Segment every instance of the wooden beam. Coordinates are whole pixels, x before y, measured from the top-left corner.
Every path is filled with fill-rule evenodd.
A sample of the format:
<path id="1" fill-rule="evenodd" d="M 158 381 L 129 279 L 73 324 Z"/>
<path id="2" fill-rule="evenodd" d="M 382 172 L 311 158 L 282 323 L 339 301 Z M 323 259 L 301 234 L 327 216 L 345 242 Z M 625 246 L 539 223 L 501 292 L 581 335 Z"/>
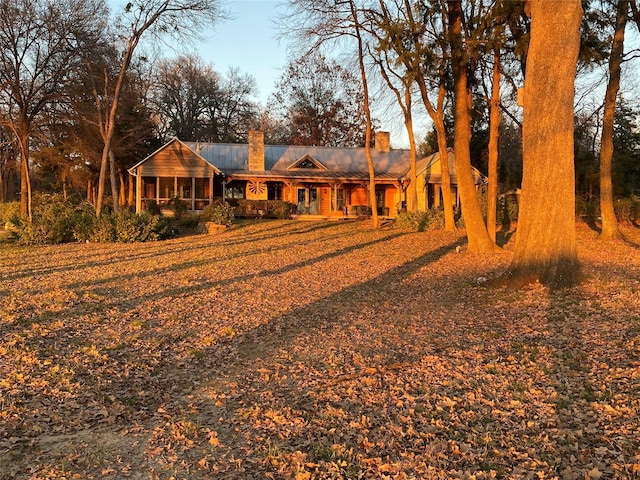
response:
<path id="1" fill-rule="evenodd" d="M 142 208 L 142 178 L 139 172 L 136 178 L 136 213 L 140 215 Z"/>

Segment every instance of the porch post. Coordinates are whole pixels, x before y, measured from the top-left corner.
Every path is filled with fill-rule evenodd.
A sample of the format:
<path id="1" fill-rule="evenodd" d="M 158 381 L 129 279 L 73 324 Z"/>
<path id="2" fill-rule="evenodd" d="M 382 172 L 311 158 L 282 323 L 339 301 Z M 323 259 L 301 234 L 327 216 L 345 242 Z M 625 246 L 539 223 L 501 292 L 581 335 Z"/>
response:
<path id="1" fill-rule="evenodd" d="M 178 177 L 176 176 L 174 176 L 174 189 L 173 196 L 177 198 L 178 196 Z"/>
<path id="2" fill-rule="evenodd" d="M 429 183 L 425 183 L 424 193 L 425 201 L 425 210 L 427 210 L 428 211 L 430 207 L 429 200 L 430 202 L 429 193 Z"/>
<path id="3" fill-rule="evenodd" d="M 195 209 L 195 191 L 196 181 L 195 177 L 191 177 L 191 210 L 194 211 Z"/>
<path id="4" fill-rule="evenodd" d="M 214 186 L 214 173 L 213 170 L 209 179 L 209 204 L 211 205 L 213 202 L 214 194 L 213 190 Z M 224 185 L 223 187 L 223 202 L 224 200 Z"/>
<path id="5" fill-rule="evenodd" d="M 156 204 L 159 205 L 160 199 L 160 177 L 156 176 L 156 189 L 155 187 Z"/>
<path id="6" fill-rule="evenodd" d="M 141 174 L 139 171 L 136 177 L 136 213 L 140 215 L 142 208 L 141 194 L 142 196 L 142 181 Z"/>

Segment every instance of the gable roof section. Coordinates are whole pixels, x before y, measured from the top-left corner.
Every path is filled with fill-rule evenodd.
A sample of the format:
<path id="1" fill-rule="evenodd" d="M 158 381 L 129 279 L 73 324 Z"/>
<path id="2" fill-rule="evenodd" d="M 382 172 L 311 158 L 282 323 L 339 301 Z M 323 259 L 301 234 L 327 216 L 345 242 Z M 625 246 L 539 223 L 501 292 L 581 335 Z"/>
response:
<path id="1" fill-rule="evenodd" d="M 439 151 L 418 161 L 416 166 L 417 176 L 424 174 L 426 183 L 442 183 L 442 178 L 441 161 Z M 455 167 L 455 156 L 452 148 L 447 148 L 449 169 L 451 184 L 457 184 L 457 177 Z M 475 185 L 486 183 L 486 177 L 476 168 L 472 166 L 472 173 Z"/>
<path id="2" fill-rule="evenodd" d="M 128 170 L 132 175 L 165 176 L 171 177 L 175 176 L 196 177 L 209 177 L 212 172 L 219 174 L 221 173 L 220 169 L 213 164 L 209 162 L 190 147 L 178 139 L 174 138 Z"/>
<path id="3" fill-rule="evenodd" d="M 316 169 L 318 170 L 325 171 L 329 170 L 321 163 L 308 154 L 307 154 L 292 164 L 287 167 L 287 170 L 299 169 L 312 170 Z"/>

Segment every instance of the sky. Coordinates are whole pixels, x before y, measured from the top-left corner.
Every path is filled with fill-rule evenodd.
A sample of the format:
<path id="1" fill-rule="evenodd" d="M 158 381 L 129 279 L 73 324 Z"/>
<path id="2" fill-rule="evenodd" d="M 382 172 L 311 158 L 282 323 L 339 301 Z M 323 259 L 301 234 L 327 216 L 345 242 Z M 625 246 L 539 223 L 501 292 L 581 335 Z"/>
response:
<path id="1" fill-rule="evenodd" d="M 276 23 L 280 1 L 264 0 L 233 0 L 223 2 L 224 7 L 233 18 L 222 22 L 212 28 L 210 32 L 203 34 L 209 37 L 206 42 L 196 45 L 197 52 L 207 63 L 211 63 L 217 72 L 224 75 L 230 67 L 236 67 L 244 74 L 249 74 L 255 78 L 258 86 L 258 99 L 263 105 L 273 91 L 275 83 L 279 78 L 287 62 L 287 51 L 285 41 L 279 41 L 275 38 L 277 34 Z"/>
<path id="2" fill-rule="evenodd" d="M 221 0 L 221 4 L 231 18 L 220 22 L 201 32 L 204 41 L 182 45 L 177 45 L 162 52 L 162 56 L 170 58 L 185 53 L 196 53 L 208 64 L 212 64 L 215 71 L 224 76 L 230 67 L 237 67 L 241 74 L 249 74 L 255 79 L 258 90 L 256 100 L 264 106 L 274 90 L 275 85 L 285 68 L 288 61 L 287 40 L 277 40 L 277 20 L 286 0 Z M 392 148 L 408 148 L 408 139 L 401 121 L 401 115 L 388 112 L 385 107 L 384 112 L 374 112 L 375 116 L 380 119 L 381 129 L 391 131 Z M 127 0 L 108 0 L 115 12 L 122 9 Z M 420 131 L 416 131 L 417 137 L 422 138 L 427 130 L 417 118 L 416 123 Z"/>

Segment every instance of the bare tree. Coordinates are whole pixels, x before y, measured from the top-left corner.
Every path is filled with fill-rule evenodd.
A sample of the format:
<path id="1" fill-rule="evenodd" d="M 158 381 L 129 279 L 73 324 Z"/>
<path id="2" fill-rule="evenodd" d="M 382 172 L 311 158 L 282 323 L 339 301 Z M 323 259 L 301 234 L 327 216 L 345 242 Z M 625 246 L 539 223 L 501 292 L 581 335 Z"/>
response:
<path id="1" fill-rule="evenodd" d="M 629 0 L 618 0 L 616 8 L 616 20 L 609 61 L 609 79 L 605 95 L 600 154 L 600 200 L 602 228 L 599 238 L 606 240 L 621 238 L 621 233 L 619 229 L 614 209 L 613 198 L 612 163 L 614 147 L 614 129 L 616 102 L 620 86 L 621 67 L 623 61 L 625 32 L 629 10 Z"/>
<path id="2" fill-rule="evenodd" d="M 133 59 L 134 54 L 143 36 L 147 32 L 160 40 L 170 38 L 181 40 L 188 36 L 199 36 L 198 29 L 206 26 L 210 26 L 224 17 L 219 7 L 219 0 L 133 0 L 128 3 L 119 18 L 119 29 L 123 47 L 119 73 L 112 89 L 108 89 L 109 94 L 101 100 L 104 114 L 101 124 L 101 133 L 104 143 L 100 166 L 96 204 L 96 216 L 102 213 L 106 175 L 112 153 L 112 143 L 116 126 L 118 107 L 126 75 Z"/>
<path id="3" fill-rule="evenodd" d="M 366 36 L 365 19 L 361 6 L 354 0 L 290 0 L 291 10 L 284 17 L 283 27 L 284 35 L 291 36 L 301 41 L 307 51 L 312 51 L 320 48 L 324 45 L 347 40 L 356 40 L 355 57 L 362 82 L 363 92 L 363 105 L 365 116 L 365 155 L 367 160 L 369 175 L 369 202 L 372 212 L 372 223 L 375 229 L 379 225 L 375 197 L 375 174 L 371 151 L 372 116 L 370 106 L 371 102 L 365 57 L 366 47 Z"/>
<path id="4" fill-rule="evenodd" d="M 451 44 L 451 57 L 454 89 L 454 143 L 455 163 L 458 186 L 462 204 L 462 211 L 467 233 L 469 250 L 478 253 L 487 253 L 500 250 L 489 236 L 481 211 L 475 188 L 475 184 L 472 176 L 470 144 L 471 136 L 471 96 L 468 84 L 468 53 L 465 49 L 465 44 L 462 27 L 463 19 L 463 10 L 461 1 L 446 0 L 449 24 L 449 36 Z"/>
<path id="5" fill-rule="evenodd" d="M 363 88 L 361 78 L 335 61 L 327 58 L 318 51 L 307 53 L 301 58 L 292 59 L 277 84 L 276 91 L 271 100 L 271 105 L 278 107 L 283 117 L 286 118 L 291 128 L 289 143 L 293 144 L 344 147 L 364 146 L 365 115 L 363 109 Z"/>
<path id="6" fill-rule="evenodd" d="M 0 102 L 3 111 L 2 122 L 11 130 L 18 140 L 21 167 L 21 214 L 31 217 L 30 140 L 42 112 L 61 100 L 68 71 L 76 62 L 90 24 L 103 14 L 103 1 L 69 0 L 50 1 L 44 0 L 0 0 Z"/>
<path id="7" fill-rule="evenodd" d="M 413 90 L 416 76 L 423 74 L 417 66 L 422 60 L 411 49 L 411 42 L 407 42 L 407 37 L 412 38 L 421 32 L 413 30 L 418 26 L 412 20 L 411 6 L 406 4 L 391 3 L 387 5 L 380 0 L 378 12 L 369 11 L 373 20 L 370 34 L 376 39 L 377 43 L 371 54 L 387 86 L 396 98 L 396 102 L 402 112 L 406 131 L 408 136 L 410 151 L 410 167 L 409 178 L 410 182 L 407 188 L 407 210 L 412 213 L 418 210 L 417 176 L 416 163 L 417 150 L 413 122 Z M 405 4 L 407 11 L 403 11 Z"/>
<path id="8" fill-rule="evenodd" d="M 194 141 L 201 140 L 207 119 L 207 111 L 214 110 L 212 117 L 217 114 L 213 106 L 218 104 L 215 99 L 220 89 L 220 75 L 214 71 L 212 65 L 206 65 L 202 59 L 195 55 L 185 55 L 177 58 L 165 60 L 159 63 L 153 101 L 154 105 L 161 119 L 162 130 L 163 136 L 175 136 L 185 141 Z"/>
<path id="9" fill-rule="evenodd" d="M 11 178 L 11 174 L 16 166 L 16 144 L 15 137 L 5 128 L 0 126 L 0 203 L 6 202 L 8 198 L 9 183 Z"/>

